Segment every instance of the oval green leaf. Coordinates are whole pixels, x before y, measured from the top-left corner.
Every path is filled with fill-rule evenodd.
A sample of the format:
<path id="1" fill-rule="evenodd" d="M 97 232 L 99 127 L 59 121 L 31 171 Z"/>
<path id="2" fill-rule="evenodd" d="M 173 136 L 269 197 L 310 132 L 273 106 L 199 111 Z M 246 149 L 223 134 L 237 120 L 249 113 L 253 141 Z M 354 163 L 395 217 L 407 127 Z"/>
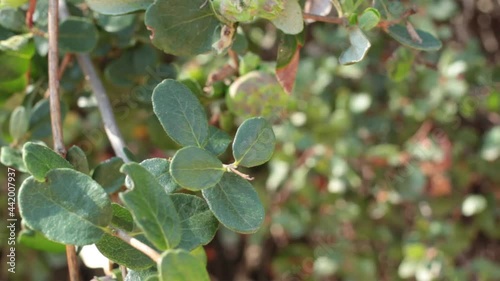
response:
<path id="1" fill-rule="evenodd" d="M 2 146 L 0 152 L 0 161 L 3 165 L 13 167 L 18 170 L 22 172 L 27 172 L 27 170 L 23 161 L 22 157 L 22 153 L 20 150 L 12 148 L 8 146 Z"/>
<path id="2" fill-rule="evenodd" d="M 124 184 L 125 178 L 124 174 L 120 173 L 120 169 L 124 162 L 121 158 L 113 157 L 101 163 L 95 168 L 93 173 L 92 178 L 102 186 L 108 194 L 114 193 L 120 189 Z"/>
<path id="3" fill-rule="evenodd" d="M 146 169 L 137 163 L 129 163 L 122 166 L 121 171 L 130 177 L 132 185 L 131 190 L 124 193 L 119 194 L 120 198 L 130 210 L 136 223 L 141 227 L 147 237 L 158 249 L 163 250 L 175 247 L 180 241 L 181 237 L 180 220 L 172 201 L 165 192 L 164 189 Z"/>
<path id="4" fill-rule="evenodd" d="M 183 146 L 194 146 L 203 147 L 208 137 L 208 123 L 205 111 L 196 97 L 184 84 L 171 79 L 167 79 L 157 85 L 153 92 L 153 109 L 160 122 L 167 133 L 173 140 Z"/>
<path id="5" fill-rule="evenodd" d="M 376 27 L 379 22 L 381 17 L 380 13 L 377 9 L 373 8 L 367 8 L 363 13 L 358 19 L 358 26 L 363 30 L 367 31 L 375 27 Z"/>
<path id="6" fill-rule="evenodd" d="M 31 58 L 35 52 L 35 47 L 32 39 L 32 35 L 28 34 L 24 34 L 22 35 L 18 35 L 12 36 L 5 40 L 0 41 L 0 60 L 2 63 L 2 68 L 0 68 L 0 82 L 6 83 L 21 78 L 29 70 Z"/>
<path id="7" fill-rule="evenodd" d="M 371 46 L 371 44 L 362 31 L 357 27 L 352 27 L 349 31 L 349 39 L 351 46 L 347 50 L 343 52 L 339 58 L 339 62 L 344 65 L 354 64 L 362 60 L 365 56 Z"/>
<path id="8" fill-rule="evenodd" d="M 89 168 L 88 161 L 85 154 L 82 149 L 77 146 L 72 146 L 68 151 L 66 157 L 66 158 L 73 166 L 76 170 L 81 172 L 85 174 L 89 174 L 90 172 Z"/>
<path id="9" fill-rule="evenodd" d="M 251 233 L 256 232 L 262 223 L 265 215 L 264 208 L 256 192 L 250 183 L 237 175 L 230 173 L 226 173 L 218 184 L 211 188 L 202 190 L 202 193 L 213 213 L 222 224 L 231 230 L 242 233 Z"/>
<path id="10" fill-rule="evenodd" d="M 154 265 L 154 261 L 150 258 L 138 250 L 128 244 L 119 238 L 106 233 L 99 241 L 95 244 L 97 248 L 104 256 L 118 264 L 126 266 L 128 268 L 135 270 L 139 270 L 148 268 Z M 133 237 L 144 243 L 148 244 L 148 242 L 144 235 L 138 235 Z"/>
<path id="11" fill-rule="evenodd" d="M 170 250 L 166 251 L 162 254 L 160 262 L 158 264 L 159 276 L 159 280 L 164 281 L 209 281 L 210 279 L 207 271 L 201 260 L 195 257 L 185 250 L 177 249 L 175 250 Z"/>
<path id="12" fill-rule="evenodd" d="M 210 210 L 207 204 L 203 199 L 196 196 L 185 194 L 172 194 L 170 197 L 172 200 L 180 217 L 182 233 L 182 237 L 181 241 L 177 247 L 190 251 L 201 245 L 206 245 L 212 240 L 215 235 L 219 225 L 218 221 Z"/>
<path id="13" fill-rule="evenodd" d="M 415 30 L 418 35 L 422 41 L 420 43 L 416 40 L 412 39 L 412 37 L 405 26 L 398 24 L 389 27 L 387 31 L 390 36 L 397 41 L 402 44 L 409 47 L 420 50 L 425 51 L 435 51 L 439 50 L 442 46 L 442 42 L 429 33 L 418 29 Z"/>
<path id="14" fill-rule="evenodd" d="M 50 170 L 58 168 L 73 168 L 71 164 L 66 160 L 60 156 L 55 152 L 49 148 L 43 145 L 38 144 L 31 142 L 27 142 L 23 147 L 23 159 L 26 167 L 30 174 L 32 174 L 35 179 L 39 181 L 43 181 L 46 175 Z"/>
<path id="15" fill-rule="evenodd" d="M 29 111 L 26 110 L 24 106 L 19 106 L 14 109 L 14 110 L 11 115 L 10 119 L 9 126 L 10 135 L 16 140 L 18 140 L 23 137 L 26 132 L 27 132 L 29 124 Z"/>
<path id="16" fill-rule="evenodd" d="M 132 215 L 127 209 L 118 204 L 114 203 L 112 203 L 112 208 L 113 216 L 111 222 L 112 225 L 119 228 L 124 230 L 130 232 L 134 230 L 134 223 Z"/>
<path id="17" fill-rule="evenodd" d="M 77 17 L 70 17 L 64 21 L 60 23 L 59 30 L 59 46 L 62 51 L 73 53 L 84 53 L 89 52 L 97 45 L 98 35 L 97 30 L 92 22 L 86 19 Z"/>
<path id="18" fill-rule="evenodd" d="M 151 0 L 115 0 L 111 1 L 107 0 L 86 0 L 86 2 L 92 10 L 96 11 L 103 14 L 112 15 L 119 15 L 141 10 L 144 10 L 155 1 Z"/>
<path id="19" fill-rule="evenodd" d="M 195 191 L 211 187 L 218 183 L 225 171 L 221 162 L 211 153 L 203 149 L 195 147 L 186 147 L 179 150 L 174 156 L 170 165 L 170 172 L 175 181 L 184 188 Z"/>
<path id="20" fill-rule="evenodd" d="M 217 28 L 220 23 L 213 11 L 210 5 L 203 5 L 206 0 L 157 0 L 147 9 L 145 17 L 145 23 L 147 27 L 152 33 L 150 37 L 155 46 L 167 53 L 178 56 L 186 56 L 195 55 L 207 52 L 211 50 Z"/>
<path id="21" fill-rule="evenodd" d="M 285 1 L 284 9 L 277 17 L 272 20 L 272 22 L 276 27 L 282 31 L 287 34 L 298 34 L 303 31 L 304 25 L 304 21 L 302 15 L 302 9 L 298 1 L 294 0 Z"/>
<path id="22" fill-rule="evenodd" d="M 71 169 L 54 169 L 47 173 L 45 182 L 38 182 L 32 177 L 25 180 L 21 186 L 19 193 L 19 202 L 20 212 L 24 222 L 32 229 L 42 232 L 45 236 L 51 240 L 65 244 L 82 245 L 92 244 L 98 241 L 104 233 L 103 228 L 110 223 L 112 216 L 111 202 L 102 187 L 87 175 Z"/>
<path id="23" fill-rule="evenodd" d="M 238 128 L 233 144 L 233 153 L 235 160 L 235 164 L 238 166 L 251 167 L 263 164 L 270 159 L 274 151 L 276 140 L 271 124 L 265 119 L 260 117 L 248 119 Z"/>

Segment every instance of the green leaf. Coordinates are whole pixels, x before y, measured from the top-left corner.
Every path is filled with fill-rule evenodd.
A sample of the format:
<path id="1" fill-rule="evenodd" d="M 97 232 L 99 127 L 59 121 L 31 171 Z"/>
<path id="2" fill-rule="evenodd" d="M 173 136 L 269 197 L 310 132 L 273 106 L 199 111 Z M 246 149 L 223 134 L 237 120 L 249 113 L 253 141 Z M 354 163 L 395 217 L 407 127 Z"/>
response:
<path id="1" fill-rule="evenodd" d="M 127 209 L 115 203 L 112 203 L 112 208 L 113 216 L 111 222 L 112 225 L 119 228 L 124 230 L 130 232 L 134 230 L 134 223 L 132 215 Z"/>
<path id="2" fill-rule="evenodd" d="M 230 136 L 225 132 L 213 126 L 209 126 L 209 134 L 208 141 L 205 147 L 205 149 L 209 151 L 215 155 L 220 155 L 225 152 L 228 146 L 231 142 L 232 140 Z"/>
<path id="3" fill-rule="evenodd" d="M 217 28 L 220 23 L 209 4 L 201 7 L 205 0 L 157 0 L 147 9 L 145 17 L 145 23 L 148 29 L 152 32 L 151 37 L 153 44 L 160 49 L 167 53 L 178 56 L 186 56 L 195 55 L 207 52 L 211 50 Z"/>
<path id="4" fill-rule="evenodd" d="M 35 179 L 39 181 L 43 181 L 46 175 L 50 170 L 58 168 L 73 168 L 73 166 L 66 160 L 60 156 L 55 152 L 49 148 L 43 145 L 38 144 L 31 142 L 27 142 L 23 147 L 23 159 L 26 167 L 30 174 L 32 174 Z"/>
<path id="5" fill-rule="evenodd" d="M 48 239 L 44 236 L 40 232 L 29 229 L 23 229 L 19 234 L 19 239 L 18 237 L 19 244 L 26 246 L 33 249 L 46 252 L 57 253 L 61 253 L 65 252 L 66 248 L 64 244 L 59 243 L 52 241 Z"/>
<path id="6" fill-rule="evenodd" d="M 1 6 L 5 0 L 0 0 L 0 25 L 9 30 L 17 32 L 21 32 L 26 29 L 25 18 L 24 13 L 19 9 L 12 9 L 17 7 L 14 5 L 6 5 L 11 8 L 5 8 Z M 26 2 L 25 0 L 21 0 L 21 2 Z"/>
<path id="7" fill-rule="evenodd" d="M 400 82 L 404 80 L 409 77 L 409 74 L 412 68 L 415 57 L 415 53 L 409 49 L 401 46 L 391 55 L 391 59 L 386 63 L 387 70 L 390 78 L 396 82 Z"/>
<path id="8" fill-rule="evenodd" d="M 288 34 L 296 34 L 301 33 L 304 27 L 304 23 L 302 13 L 302 9 L 298 1 L 294 0 L 288 0 L 283 4 L 285 4 L 284 9 L 276 18 L 271 20 L 274 25 L 285 33 Z"/>
<path id="9" fill-rule="evenodd" d="M 59 48 L 63 51 L 73 53 L 84 53 L 89 52 L 97 45 L 98 35 L 97 31 L 93 23 L 87 19 L 76 17 L 70 17 L 60 23 L 59 28 Z"/>
<path id="10" fill-rule="evenodd" d="M 185 148 L 178 150 L 174 156 L 170 165 L 170 172 L 175 181 L 181 186 L 187 189 L 196 191 L 197 190 L 208 188 L 214 186 L 221 178 L 225 171 L 221 162 L 211 153 L 203 149 L 195 147 L 185 147 Z"/>
<path id="11" fill-rule="evenodd" d="M 136 14 L 114 15 L 116 16 L 111 15 L 97 14 L 96 17 L 98 23 L 105 31 L 110 32 L 118 32 L 123 30 L 131 26 L 134 22 L 136 18 Z"/>
<path id="12" fill-rule="evenodd" d="M 349 31 L 349 39 L 351 46 L 347 50 L 343 52 L 339 58 L 339 63 L 346 65 L 353 64 L 362 60 L 365 56 L 368 50 L 372 46 L 362 31 L 357 27 L 352 27 Z"/>
<path id="13" fill-rule="evenodd" d="M 148 268 L 154 265 L 154 261 L 150 258 L 138 250 L 128 244 L 119 238 L 106 233 L 99 241 L 95 244 L 97 248 L 103 255 L 116 263 L 126 266 L 128 268 L 135 270 L 139 270 Z M 144 235 L 138 235 L 133 238 L 135 238 L 142 242 L 147 244 L 147 240 Z"/>
<path id="14" fill-rule="evenodd" d="M 43 99 L 37 102 L 31 111 L 31 114 L 29 130 L 32 138 L 37 139 L 41 139 L 46 137 L 51 136 L 52 132 L 51 129 L 50 108 L 49 99 Z M 66 103 L 61 102 L 61 116 L 63 120 L 68 110 Z"/>
<path id="15" fill-rule="evenodd" d="M 137 163 L 129 163 L 122 166 L 121 171 L 129 176 L 133 182 L 133 186 L 130 191 L 119 194 L 120 198 L 130 210 L 136 223 L 141 227 L 147 237 L 158 249 L 163 250 L 175 247 L 181 241 L 181 229 L 179 217 L 171 200 L 164 191 L 164 189 L 146 169 Z"/>
<path id="16" fill-rule="evenodd" d="M 0 81 L 0 103 L 6 100 L 9 96 L 9 94 L 17 93 L 21 92 L 25 90 L 28 83 L 28 80 L 25 74 L 14 79 L 6 81 Z"/>
<path id="17" fill-rule="evenodd" d="M 153 109 L 164 129 L 171 138 L 182 146 L 189 146 L 191 145 L 200 147 L 204 146 L 208 137 L 208 123 L 204 109 L 196 97 L 186 86 L 181 83 L 171 79 L 166 79 L 155 87 L 153 94 Z"/>
<path id="18" fill-rule="evenodd" d="M 174 180 L 170 174 L 170 162 L 165 159 L 159 158 L 153 158 L 142 161 L 140 165 L 147 169 L 154 177 L 158 182 L 164 188 L 166 193 L 172 193 L 180 188 Z"/>
<path id="19" fill-rule="evenodd" d="M 108 194 L 114 193 L 120 189 L 123 185 L 126 177 L 119 171 L 124 162 L 121 158 L 117 157 L 113 157 L 101 163 L 95 168 L 93 173 L 92 178 L 101 185 Z"/>
<path id="20" fill-rule="evenodd" d="M 94 181 L 88 176 L 72 169 L 53 169 L 46 174 L 47 180 L 39 183 L 31 176 L 23 182 L 19 191 L 19 203 L 20 213 L 24 221 L 30 228 L 41 232 L 51 240 L 66 244 L 81 245 L 93 244 L 99 240 L 104 233 L 103 228 L 110 223 L 112 216 L 111 202 L 101 186 Z"/>
<path id="21" fill-rule="evenodd" d="M 420 50 L 425 51 L 435 51 L 439 50 L 442 46 L 442 42 L 429 33 L 418 29 L 415 30 L 418 35 L 423 42 L 419 42 L 413 39 L 405 26 L 398 24 L 396 24 L 389 27 L 387 31 L 390 36 L 397 41 L 402 44 L 409 47 Z"/>
<path id="22" fill-rule="evenodd" d="M 204 246 L 200 246 L 190 251 L 190 254 L 197 258 L 201 261 L 205 267 L 207 264 L 207 256 L 205 251 L 203 247 Z"/>
<path id="23" fill-rule="evenodd" d="M 287 93 L 290 93 L 293 89 L 294 84 L 296 79 L 300 57 L 300 50 L 302 46 L 301 39 L 303 36 L 304 31 L 302 34 L 296 35 L 291 35 L 283 34 L 278 47 L 278 51 L 276 67 L 276 76 L 281 85 Z"/>
<path id="24" fill-rule="evenodd" d="M 381 17 L 380 13 L 377 9 L 373 8 L 367 8 L 363 13 L 358 19 L 358 26 L 363 30 L 367 31 L 375 27 L 376 27 L 379 22 Z"/>
<path id="25" fill-rule="evenodd" d="M 77 146 L 72 146 L 68 151 L 66 157 L 66 158 L 72 165 L 76 170 L 81 172 L 85 174 L 89 174 L 90 172 L 87 158 L 85 154 L 82 149 Z"/>
<path id="26" fill-rule="evenodd" d="M 199 246 L 208 244 L 214 237 L 218 228 L 219 223 L 210 210 L 206 202 L 202 199 L 196 196 L 185 194 L 173 194 L 170 196 L 175 206 L 180 218 L 182 231 L 182 237 L 181 241 L 177 247 L 190 251 Z"/>
<path id="27" fill-rule="evenodd" d="M 235 160 L 235 165 L 239 166 L 250 167 L 261 165 L 269 160 L 273 153 L 276 141 L 275 136 L 270 123 L 266 119 L 259 117 L 255 118 L 249 119 L 242 123 L 238 129 L 233 144 L 233 153 Z"/>
<path id="28" fill-rule="evenodd" d="M 16 140 L 18 140 L 23 137 L 26 132 L 27 132 L 29 123 L 29 111 L 26 110 L 24 106 L 19 106 L 14 109 L 14 110 L 11 115 L 10 119 L 9 126 L 10 135 Z"/>
<path id="29" fill-rule="evenodd" d="M 156 276 L 157 274 L 157 270 L 153 269 L 149 268 L 151 269 L 141 270 L 129 270 L 127 275 L 125 279 L 125 281 L 147 281 L 149 277 Z"/>
<path id="30" fill-rule="evenodd" d="M 294 55 L 295 55 L 298 45 L 297 35 L 295 35 L 283 34 L 281 37 L 278 48 L 278 52 L 276 62 L 276 68 L 278 69 L 286 67 L 292 60 Z"/>
<path id="31" fill-rule="evenodd" d="M 151 45 L 142 45 L 124 50 L 120 57 L 108 64 L 105 70 L 105 74 L 114 84 L 125 87 L 130 87 L 140 83 L 148 76 L 147 70 L 152 68 L 153 70 L 159 59 L 158 58 L 157 51 Z"/>
<path id="32" fill-rule="evenodd" d="M 22 172 L 27 172 L 26 165 L 25 167 L 24 162 L 22 158 L 22 153 L 20 150 L 12 148 L 8 146 L 3 146 L 1 147 L 0 156 L 0 161 L 3 165 L 13 167 L 18 170 Z"/>
<path id="33" fill-rule="evenodd" d="M 91 9 L 103 14 L 114 15 L 126 14 L 132 12 L 146 9 L 155 1 L 151 0 L 115 0 L 111 1 L 107 0 L 87 0 L 85 1 Z"/>
<path id="34" fill-rule="evenodd" d="M 262 223 L 265 215 L 263 206 L 256 192 L 249 182 L 232 173 L 226 173 L 218 184 L 211 188 L 202 190 L 202 193 L 213 213 L 222 224 L 231 230 L 242 233 L 251 233 L 256 232 Z"/>
<path id="35" fill-rule="evenodd" d="M 168 250 L 163 253 L 161 257 L 161 261 L 158 264 L 158 268 L 161 281 L 209 281 L 210 279 L 205 267 L 200 260 L 184 250 L 177 249 L 175 250 Z"/>
<path id="36" fill-rule="evenodd" d="M 0 61 L 2 62 L 2 66 L 0 69 L 0 81 L 5 82 L 18 79 L 28 71 L 31 59 L 35 51 L 35 47 L 30 34 L 25 34 L 21 35 L 16 35 L 4 40 L 0 41 Z"/>

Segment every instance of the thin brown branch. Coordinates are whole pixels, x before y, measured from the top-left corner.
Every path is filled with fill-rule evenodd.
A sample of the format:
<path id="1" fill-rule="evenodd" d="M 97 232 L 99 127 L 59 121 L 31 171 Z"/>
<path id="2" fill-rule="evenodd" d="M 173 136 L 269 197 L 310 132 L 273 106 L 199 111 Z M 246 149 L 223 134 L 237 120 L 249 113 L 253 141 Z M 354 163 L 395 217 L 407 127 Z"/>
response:
<path id="1" fill-rule="evenodd" d="M 64 158 L 66 154 L 66 149 L 63 142 L 62 119 L 61 115 L 59 89 L 58 40 L 58 0 L 49 0 L 48 19 L 49 44 L 48 59 L 49 84 L 50 102 L 50 107 L 51 123 L 54 147 L 54 150 Z M 66 252 L 70 281 L 79 281 L 79 268 L 75 245 L 66 245 Z M 33 2 L 29 3 L 33 5 Z"/>
<path id="2" fill-rule="evenodd" d="M 232 172 L 241 177 L 244 179 L 251 181 L 255 178 L 243 173 L 237 170 L 237 168 L 234 164 L 224 165 L 223 165 L 225 169 L 229 172 Z"/>
<path id="3" fill-rule="evenodd" d="M 31 30 L 33 26 L 33 16 L 36 6 L 37 0 L 29 0 L 29 5 L 28 9 L 26 13 L 26 17 L 25 21 L 28 28 L 29 29 Z"/>
<path id="4" fill-rule="evenodd" d="M 303 18 L 327 23 L 338 24 L 345 24 L 347 19 L 340 17 L 325 16 L 313 14 L 307 13 L 303 13 Z"/>
<path id="5" fill-rule="evenodd" d="M 80 280 L 79 271 L 79 266 L 78 259 L 75 247 L 74 245 L 66 245 L 66 253 L 69 271 L 69 276 L 71 281 L 78 281 Z"/>
<path id="6" fill-rule="evenodd" d="M 412 7 L 404 12 L 399 18 L 391 20 L 381 20 L 378 24 L 377 26 L 385 30 L 392 25 L 400 23 L 406 20 L 411 16 L 417 13 L 417 9 L 414 7 Z"/>
<path id="7" fill-rule="evenodd" d="M 58 4 L 57 0 L 49 0 L 48 22 L 49 42 L 48 61 L 49 83 L 50 102 L 51 118 L 51 122 L 54 146 L 55 151 L 64 157 L 66 154 L 66 150 L 63 142 L 62 121 L 60 107 L 58 68 Z"/>
<path id="8" fill-rule="evenodd" d="M 135 238 L 129 235 L 124 231 L 120 229 L 116 228 L 111 228 L 112 232 L 113 235 L 119 238 L 125 242 L 143 253 L 149 257 L 154 261 L 157 263 L 161 260 L 161 256 L 158 252 L 142 242 Z"/>
<path id="9" fill-rule="evenodd" d="M 66 53 L 64 57 L 62 62 L 60 64 L 58 71 L 58 80 L 60 81 L 62 78 L 67 67 L 71 61 L 72 57 L 72 56 L 70 53 Z M 44 95 L 45 98 L 49 98 L 50 94 L 50 92 L 48 88 Z"/>

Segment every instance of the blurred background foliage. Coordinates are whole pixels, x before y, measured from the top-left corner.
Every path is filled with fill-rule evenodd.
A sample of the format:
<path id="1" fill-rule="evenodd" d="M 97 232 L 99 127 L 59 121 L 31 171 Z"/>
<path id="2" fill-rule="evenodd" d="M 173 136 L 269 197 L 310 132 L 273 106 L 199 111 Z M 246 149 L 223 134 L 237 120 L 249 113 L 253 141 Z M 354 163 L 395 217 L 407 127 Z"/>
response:
<path id="1" fill-rule="evenodd" d="M 414 25 L 435 35 L 443 41 L 443 47 L 437 52 L 420 52 L 402 46 L 378 28 L 366 33 L 372 47 L 363 61 L 346 67 L 337 63 L 341 52 L 349 47 L 347 29 L 337 25 L 316 22 L 308 24 L 293 94 L 287 96 L 268 76 L 273 73 L 280 34 L 269 22 L 262 21 L 240 26 L 233 48 L 240 57 L 238 69 L 242 78 L 223 72 L 232 59 L 211 54 L 188 58 L 168 56 L 150 44 L 142 13 L 114 16 L 101 15 L 87 9 L 82 1 L 70 0 L 72 14 L 92 20 L 98 40 L 92 54 L 106 85 L 116 116 L 129 148 L 139 160 L 152 157 L 170 157 L 178 147 L 165 135 L 151 108 L 151 94 L 154 87 L 165 78 L 180 79 L 194 91 L 206 107 L 211 123 L 233 134 L 242 119 L 252 115 L 264 115 L 273 121 L 278 143 L 276 153 L 268 164 L 246 171 L 256 178 L 254 183 L 266 207 L 266 220 L 260 231 L 252 235 L 239 235 L 222 228 L 213 242 L 205 247 L 213 280 L 471 280 L 486 281 L 500 280 L 500 99 L 500 2 L 495 0 L 432 1 L 428 0 L 400 1 L 405 5 L 414 5 L 419 12 L 411 18 Z M 51 143 L 48 104 L 45 94 L 47 86 L 46 39 L 34 36 L 34 42 L 26 50 L 26 61 L 30 76 L 22 76 L 0 86 L 2 108 L 0 112 L 2 145 L 16 147 L 9 132 L 9 116 L 21 104 L 32 108 L 28 139 Z M 66 145 L 79 145 L 86 153 L 92 167 L 113 156 L 94 100 L 75 61 L 70 59 L 61 81 L 64 106 L 64 136 Z M 0 280 L 67 280 L 64 253 L 48 253 L 30 248 L 27 243 L 18 243 L 17 274 L 11 275 L 1 269 Z M 24 8 L 0 10 L 0 40 L 24 31 Z M 85 281 L 103 273 L 82 266 L 82 276 Z M 35 12 L 35 26 L 41 30 L 46 28 L 46 16 Z M 6 236 L 2 236 L 2 268 L 5 264 Z M 44 12 L 46 1 L 39 0 L 37 9 Z M 6 193 L 2 191 L 0 202 L 7 202 Z M 221 156 L 228 164 L 231 153 Z M 17 184 L 25 177 L 19 171 Z M 0 60 L 2 67 L 10 63 L 6 60 Z M 7 216 L 2 206 L 2 221 Z"/>

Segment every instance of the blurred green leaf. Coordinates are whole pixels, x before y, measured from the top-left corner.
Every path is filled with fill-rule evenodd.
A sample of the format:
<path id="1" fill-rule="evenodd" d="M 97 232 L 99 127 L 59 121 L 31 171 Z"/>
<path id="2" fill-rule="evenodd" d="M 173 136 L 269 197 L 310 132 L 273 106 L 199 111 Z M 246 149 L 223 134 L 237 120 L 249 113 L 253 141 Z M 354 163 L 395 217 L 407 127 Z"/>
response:
<path id="1" fill-rule="evenodd" d="M 72 146 L 67 152 L 66 158 L 68 161 L 76 170 L 85 174 L 89 174 L 90 172 L 88 164 L 88 161 L 86 156 L 82 149 L 77 146 Z"/>
<path id="2" fill-rule="evenodd" d="M 87 19 L 76 17 L 70 17 L 60 23 L 59 28 L 59 48 L 63 51 L 73 53 L 84 53 L 89 52 L 94 49 L 97 43 L 98 38 L 98 34 L 96 29 L 93 23 Z"/>
<path id="3" fill-rule="evenodd" d="M 415 30 L 419 37 L 423 41 L 414 40 L 405 26 L 398 24 L 396 24 L 389 27 L 387 31 L 390 36 L 397 41 L 402 44 L 409 47 L 420 50 L 425 51 L 437 51 L 442 47 L 442 43 L 436 38 L 428 32 L 422 31 L 417 29 Z"/>
<path id="4" fill-rule="evenodd" d="M 349 41 L 351 45 L 349 48 L 340 55 L 339 60 L 340 64 L 348 65 L 353 64 L 362 60 L 365 56 L 367 52 L 371 45 L 369 41 L 361 30 L 357 27 L 352 27 L 349 31 Z"/>
<path id="5" fill-rule="evenodd" d="M 191 280 L 208 281 L 210 280 L 209 276 L 202 262 L 187 251 L 178 249 L 176 250 L 167 250 L 162 255 L 161 260 L 158 264 L 159 275 L 159 280 L 164 281 L 187 281 Z"/>
<path id="6" fill-rule="evenodd" d="M 44 236 L 40 232 L 29 229 L 23 229 L 18 235 L 18 240 L 19 244 L 26 246 L 33 249 L 46 252 L 57 253 L 61 253 L 65 252 L 66 248 L 64 244 L 59 243 L 52 241 L 48 239 Z"/>
<path id="7" fill-rule="evenodd" d="M 92 178 L 101 185 L 108 194 L 111 194 L 119 190 L 124 184 L 125 179 L 125 175 L 120 172 L 120 168 L 124 163 L 122 159 L 117 157 L 113 157 L 99 164 L 93 171 Z"/>
<path id="8" fill-rule="evenodd" d="M 151 0 L 116 0 L 112 1 L 104 0 L 87 0 L 85 1 L 91 9 L 103 14 L 116 15 L 125 14 L 136 11 L 140 10 L 144 10 L 154 2 Z"/>
<path id="9" fill-rule="evenodd" d="M 364 11 L 358 19 L 358 25 L 360 29 L 367 31 L 375 27 L 376 27 L 379 22 L 381 17 L 380 13 L 377 9 L 373 8 L 368 8 L 364 10 Z"/>

